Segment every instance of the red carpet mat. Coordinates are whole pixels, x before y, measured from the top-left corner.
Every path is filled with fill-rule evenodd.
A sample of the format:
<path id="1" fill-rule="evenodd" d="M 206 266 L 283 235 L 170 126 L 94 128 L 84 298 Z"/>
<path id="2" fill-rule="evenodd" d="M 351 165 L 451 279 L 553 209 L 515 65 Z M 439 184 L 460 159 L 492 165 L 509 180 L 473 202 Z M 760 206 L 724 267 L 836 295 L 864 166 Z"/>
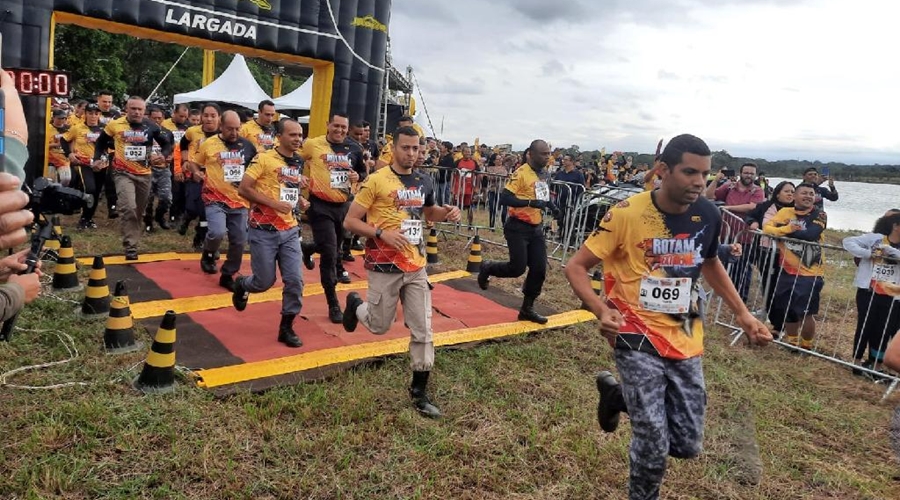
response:
<path id="1" fill-rule="evenodd" d="M 305 345 L 294 350 L 276 341 L 281 307 L 280 290 L 272 290 L 264 302 L 250 304 L 244 312 L 238 312 L 230 306 L 230 294 L 218 285 L 219 275 L 207 275 L 201 271 L 197 260 L 167 260 L 143 263 L 107 266 L 109 285 L 120 279 L 126 280 L 133 311 L 159 303 L 178 311 L 176 351 L 178 364 L 199 372 L 202 378 L 203 370 L 231 368 L 246 364 L 257 365 L 321 353 L 332 353 L 351 348 L 363 353 L 354 362 L 364 361 L 367 346 L 409 339 L 410 331 L 403 325 L 403 311 L 400 305 L 394 326 L 384 335 L 373 335 L 361 324 L 354 333 L 345 332 L 340 324 L 328 321 L 326 301 L 320 286 L 318 263 L 314 271 L 304 270 L 305 290 L 302 310 L 293 326 Z M 486 292 L 479 289 L 473 277 L 458 278 L 460 274 L 435 274 L 434 279 L 443 281 L 434 284 L 432 324 L 436 339 L 441 332 L 463 332 L 493 325 L 515 324 L 521 299 L 493 288 Z M 278 384 L 319 377 L 326 372 L 354 365 L 327 355 L 314 366 L 290 377 L 279 376 L 293 371 L 283 369 L 271 376 L 265 368 L 241 377 L 252 380 L 252 388 L 259 389 Z M 357 290 L 364 298 L 366 273 L 360 257 L 354 262 L 344 263 L 354 282 L 346 287 Z M 162 318 L 155 313 L 136 316 L 149 332 L 155 332 Z M 245 258 L 240 273 L 250 274 L 250 262 Z M 192 302 L 189 314 L 179 311 L 180 305 Z M 339 298 L 343 306 L 349 290 L 339 291 Z M 551 310 L 538 308 L 545 314 L 553 314 Z M 279 279 L 274 288 L 282 287 Z"/>

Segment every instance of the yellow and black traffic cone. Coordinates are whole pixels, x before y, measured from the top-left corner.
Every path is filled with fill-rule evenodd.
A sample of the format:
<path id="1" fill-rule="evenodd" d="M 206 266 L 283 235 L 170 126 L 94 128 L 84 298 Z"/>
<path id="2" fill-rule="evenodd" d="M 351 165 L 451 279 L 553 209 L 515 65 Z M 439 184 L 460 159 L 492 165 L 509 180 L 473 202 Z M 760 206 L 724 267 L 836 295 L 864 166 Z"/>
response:
<path id="1" fill-rule="evenodd" d="M 50 223 L 53 227 L 53 232 L 50 239 L 46 240 L 44 244 L 44 258 L 51 260 L 55 260 L 58 258 L 58 254 L 60 247 L 60 239 L 62 236 L 62 231 L 58 216 L 53 216 Z M 41 217 L 45 219 L 43 215 Z"/>
<path id="2" fill-rule="evenodd" d="M 110 309 L 110 299 L 109 288 L 106 280 L 107 276 L 104 262 L 102 256 L 95 256 L 86 289 L 81 311 L 84 316 L 95 316 L 109 313 Z"/>
<path id="3" fill-rule="evenodd" d="M 603 274 L 600 270 L 595 270 L 591 277 L 591 285 L 594 292 L 597 296 L 600 296 L 602 292 L 603 282 Z M 587 306 L 583 301 L 580 309 L 588 310 Z"/>
<path id="4" fill-rule="evenodd" d="M 60 243 L 59 256 L 55 266 L 52 287 L 54 291 L 74 291 L 79 290 L 83 287 L 78 280 L 76 264 L 71 238 L 67 236 L 62 236 Z"/>
<path id="5" fill-rule="evenodd" d="M 429 235 L 426 238 L 426 256 L 428 264 L 435 264 L 439 263 L 438 249 L 437 242 L 437 233 L 435 228 L 431 228 Z"/>
<path id="6" fill-rule="evenodd" d="M 134 384 L 136 388 L 146 394 L 155 393 L 166 393 L 174 390 L 175 367 L 175 347 L 176 333 L 175 324 L 176 316 L 174 311 L 168 310 L 165 315 L 155 337 L 141 374 Z"/>
<path id="7" fill-rule="evenodd" d="M 480 239 L 478 235 L 475 235 L 470 249 L 470 254 L 468 258 L 466 272 L 475 273 L 479 272 L 482 262 L 482 256 Z"/>
<path id="8" fill-rule="evenodd" d="M 124 281 L 118 281 L 110 305 L 104 336 L 104 342 L 107 353 L 112 354 L 120 354 L 137 351 L 140 347 L 135 340 L 132 315 L 130 309 L 130 301 L 126 289 Z"/>

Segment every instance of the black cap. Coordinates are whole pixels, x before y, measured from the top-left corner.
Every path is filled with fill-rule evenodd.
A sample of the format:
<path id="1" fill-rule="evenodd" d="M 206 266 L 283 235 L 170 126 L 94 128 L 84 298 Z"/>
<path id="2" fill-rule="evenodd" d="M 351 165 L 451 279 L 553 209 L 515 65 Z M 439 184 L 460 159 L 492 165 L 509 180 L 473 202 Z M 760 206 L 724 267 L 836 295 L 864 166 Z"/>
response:
<path id="1" fill-rule="evenodd" d="M 67 113 L 65 110 L 59 109 L 54 109 L 52 113 L 52 118 L 63 118 L 67 117 Z"/>
<path id="2" fill-rule="evenodd" d="M 93 102 L 87 104 L 84 109 L 85 111 L 89 111 L 100 112 L 101 110 L 98 104 Z"/>

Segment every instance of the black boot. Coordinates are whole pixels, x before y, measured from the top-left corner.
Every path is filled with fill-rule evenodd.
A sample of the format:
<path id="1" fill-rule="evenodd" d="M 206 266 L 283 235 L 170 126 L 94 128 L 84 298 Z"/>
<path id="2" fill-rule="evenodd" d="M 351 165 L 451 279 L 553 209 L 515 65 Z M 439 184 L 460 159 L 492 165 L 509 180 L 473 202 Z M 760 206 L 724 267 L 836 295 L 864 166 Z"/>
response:
<path id="1" fill-rule="evenodd" d="M 490 266 L 488 262 L 482 262 L 479 272 L 477 276 L 477 280 L 479 287 L 483 290 L 487 290 L 489 286 L 490 276 L 489 272 Z"/>
<path id="2" fill-rule="evenodd" d="M 325 293 L 328 306 L 329 318 L 330 321 L 335 324 L 343 324 L 343 314 L 335 291 L 332 287 L 331 291 L 326 288 Z"/>
<path id="3" fill-rule="evenodd" d="M 224 288 L 229 291 L 233 291 L 235 281 L 232 274 L 225 274 L 224 272 L 220 275 L 219 286 Z"/>
<path id="4" fill-rule="evenodd" d="M 152 208 L 152 204 L 148 202 L 144 215 L 143 219 L 145 228 L 145 231 L 149 233 L 153 231 L 153 223 Z"/>
<path id="5" fill-rule="evenodd" d="M 170 225 L 168 217 L 166 217 L 166 213 L 168 210 L 168 204 L 164 202 L 160 202 L 155 212 L 154 220 L 161 229 L 166 230 L 170 230 L 172 226 Z"/>
<path id="6" fill-rule="evenodd" d="M 278 337 L 278 341 L 287 345 L 288 347 L 297 348 L 301 347 L 303 344 L 300 338 L 296 334 L 293 329 L 293 325 L 296 315 L 290 314 L 282 314 Z"/>
<path id="7" fill-rule="evenodd" d="M 218 272 L 214 254 L 208 251 L 204 251 L 201 256 L 200 263 L 201 270 L 205 273 L 210 274 L 214 274 Z"/>
<path id="8" fill-rule="evenodd" d="M 620 413 L 627 412 L 627 406 L 624 399 L 620 385 L 613 375 L 608 371 L 602 371 L 596 377 L 596 383 L 600 398 L 598 403 L 597 412 L 598 423 L 603 431 L 610 433 L 615 431 L 619 423 Z"/>
<path id="9" fill-rule="evenodd" d="M 195 235 L 193 241 L 193 247 L 195 251 L 201 251 L 209 228 L 205 225 L 198 225 L 196 229 Z M 201 222 L 200 224 L 206 224 Z"/>
<path id="10" fill-rule="evenodd" d="M 360 296 L 357 292 L 350 292 L 347 297 L 346 306 L 345 310 L 343 312 L 343 326 L 346 332 L 354 332 L 358 324 L 358 318 L 356 314 L 357 309 L 363 302 Z"/>
<path id="11" fill-rule="evenodd" d="M 344 238 L 342 242 L 341 249 L 341 260 L 345 262 L 351 262 L 355 261 L 355 257 L 351 254 L 351 238 Z"/>
<path id="12" fill-rule="evenodd" d="M 409 394 L 416 410 L 423 415 L 432 418 L 440 418 L 442 415 L 440 411 L 429 399 L 426 392 L 427 384 L 430 372 L 426 371 L 414 371 L 411 385 L 409 389 Z"/>
<path id="13" fill-rule="evenodd" d="M 364 250 L 364 247 L 360 240 L 360 238 L 358 235 L 354 235 L 352 239 L 351 248 L 351 250 L 362 251 Z"/>
<path id="14" fill-rule="evenodd" d="M 237 311 L 244 311 L 247 305 L 249 298 L 249 292 L 244 288 L 243 283 L 244 277 L 238 277 L 234 282 L 232 286 L 232 303 Z"/>
<path id="15" fill-rule="evenodd" d="M 178 225 L 177 231 L 181 236 L 185 236 L 187 233 L 192 219 L 185 214 L 182 217 Z"/>
<path id="16" fill-rule="evenodd" d="M 547 318 L 537 313 L 533 307 L 535 297 L 525 296 L 523 303 L 518 315 L 518 320 L 523 321 L 530 321 L 539 324 L 545 324 L 549 321 Z"/>
<path id="17" fill-rule="evenodd" d="M 314 270 L 315 264 L 312 258 L 312 254 L 315 253 L 315 243 L 309 243 L 301 242 L 302 259 L 305 267 L 309 270 Z"/>

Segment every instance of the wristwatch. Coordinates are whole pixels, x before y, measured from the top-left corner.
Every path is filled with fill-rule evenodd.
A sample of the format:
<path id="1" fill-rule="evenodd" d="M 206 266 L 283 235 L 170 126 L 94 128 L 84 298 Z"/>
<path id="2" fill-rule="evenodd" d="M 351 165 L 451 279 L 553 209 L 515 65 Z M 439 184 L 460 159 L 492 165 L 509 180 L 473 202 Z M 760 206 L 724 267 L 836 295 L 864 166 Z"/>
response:
<path id="1" fill-rule="evenodd" d="M 375 238 L 377 239 L 381 239 L 382 231 L 382 229 L 381 228 L 377 228 L 375 232 Z"/>

